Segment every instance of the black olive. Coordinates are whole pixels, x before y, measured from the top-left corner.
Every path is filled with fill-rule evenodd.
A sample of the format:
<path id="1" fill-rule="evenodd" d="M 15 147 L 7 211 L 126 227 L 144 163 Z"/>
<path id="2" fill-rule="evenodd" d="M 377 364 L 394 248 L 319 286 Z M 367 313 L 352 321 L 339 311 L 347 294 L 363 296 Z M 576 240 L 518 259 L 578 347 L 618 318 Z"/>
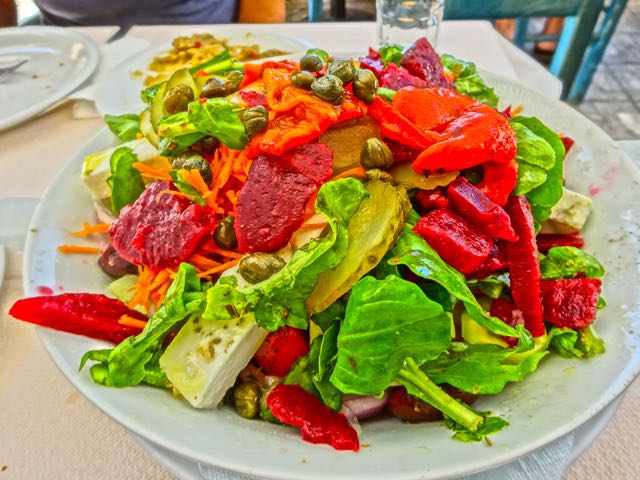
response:
<path id="1" fill-rule="evenodd" d="M 98 259 L 98 264 L 104 273 L 114 278 L 119 278 L 127 274 L 137 274 L 137 267 L 123 258 L 115 249 L 113 246 L 109 245 L 106 250 L 102 253 Z"/>

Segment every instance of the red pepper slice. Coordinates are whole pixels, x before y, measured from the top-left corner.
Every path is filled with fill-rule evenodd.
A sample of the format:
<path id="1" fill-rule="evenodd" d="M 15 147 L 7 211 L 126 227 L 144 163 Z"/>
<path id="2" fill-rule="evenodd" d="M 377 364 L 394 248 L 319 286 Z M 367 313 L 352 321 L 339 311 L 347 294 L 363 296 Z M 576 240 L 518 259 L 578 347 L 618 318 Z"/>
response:
<path id="1" fill-rule="evenodd" d="M 123 325 L 118 322 L 122 316 L 126 315 L 139 320 L 146 321 L 147 317 L 136 311 L 130 309 L 120 301 L 101 294 L 81 293 L 66 293 L 53 296 L 42 296 L 27 298 L 19 300 L 11 307 L 9 314 L 17 319 L 45 327 L 107 341 L 119 343 L 128 337 L 139 334 L 143 329 Z"/>
<path id="2" fill-rule="evenodd" d="M 601 290 L 602 283 L 600 279 L 590 278 L 581 278 L 577 279 L 557 280 L 542 280 L 541 287 L 542 301 L 546 320 L 555 325 L 562 328 L 580 329 L 588 326 L 596 319 L 597 305 Z"/>
<path id="3" fill-rule="evenodd" d="M 503 206 L 507 201 L 510 195 L 513 191 L 516 185 L 518 176 L 518 165 L 515 159 L 505 164 L 487 163 L 483 165 L 484 175 L 483 179 L 478 185 L 479 189 L 490 199 L 498 205 Z"/>
<path id="4" fill-rule="evenodd" d="M 507 264 L 503 252 L 504 248 L 500 248 L 499 246 L 502 242 L 497 242 L 492 249 L 487 259 L 473 272 L 467 275 L 467 278 L 474 279 L 483 279 L 494 273 L 505 271 L 507 268 Z"/>
<path id="5" fill-rule="evenodd" d="M 306 331 L 290 327 L 283 327 L 277 331 L 269 334 L 262 345 L 256 353 L 254 358 L 265 374 L 283 377 L 288 374 L 295 362 L 301 357 L 305 355 L 309 352 L 309 339 Z"/>
<path id="6" fill-rule="evenodd" d="M 470 98 L 460 94 L 449 88 L 437 88 L 417 89 L 409 87 L 396 92 L 391 105 L 402 115 L 422 130 L 440 131 L 441 128 L 462 115 L 465 108 L 477 102 Z"/>
<path id="7" fill-rule="evenodd" d="M 535 232 L 530 205 L 524 196 L 512 196 L 507 203 L 505 208 L 511 219 L 512 226 L 519 239 L 515 242 L 508 242 L 505 249 L 507 262 L 509 267 L 511 288 L 511 294 L 517 308 L 523 312 L 526 327 L 534 337 L 539 337 L 545 334 L 540 288 L 541 275 L 535 238 Z"/>
<path id="8" fill-rule="evenodd" d="M 508 215 L 503 208 L 492 201 L 480 190 L 463 177 L 460 176 L 449 185 L 447 190 L 449 201 L 454 211 L 485 233 L 493 237 L 513 241 L 518 240 L 514 232 Z"/>
<path id="9" fill-rule="evenodd" d="M 421 190 L 417 193 L 415 198 L 419 205 L 423 209 L 421 213 L 426 213 L 430 211 L 448 207 L 449 203 L 449 199 L 442 194 L 442 189 L 438 188 L 431 190 Z"/>
<path id="10" fill-rule="evenodd" d="M 286 424 L 300 428 L 303 440 L 314 444 L 322 443 L 327 444 L 338 450 L 351 450 L 355 452 L 359 451 L 359 442 L 357 432 L 351 427 L 343 414 L 333 412 L 316 397 L 303 390 L 300 386 L 279 384 L 272 389 L 266 400 L 266 404 L 276 418 Z"/>
<path id="11" fill-rule="evenodd" d="M 492 301 L 490 311 L 490 315 L 499 318 L 508 325 L 514 327 L 519 324 L 524 324 L 524 318 L 522 313 L 520 310 L 516 309 L 514 305 L 506 299 L 499 298 Z M 506 337 L 502 337 L 510 347 L 516 347 L 520 339 L 517 337 Z"/>
<path id="12" fill-rule="evenodd" d="M 432 211 L 420 219 L 413 230 L 424 238 L 431 247 L 449 264 L 462 273 L 469 274 L 473 272 L 486 261 L 494 245 L 493 240 L 473 226 L 464 221 L 461 217 L 446 209 Z"/>
<path id="13" fill-rule="evenodd" d="M 538 234 L 536 241 L 537 241 L 538 250 L 543 253 L 547 253 L 552 248 L 560 246 L 570 246 L 578 248 L 582 248 L 584 245 L 584 240 L 577 232 L 570 234 Z"/>

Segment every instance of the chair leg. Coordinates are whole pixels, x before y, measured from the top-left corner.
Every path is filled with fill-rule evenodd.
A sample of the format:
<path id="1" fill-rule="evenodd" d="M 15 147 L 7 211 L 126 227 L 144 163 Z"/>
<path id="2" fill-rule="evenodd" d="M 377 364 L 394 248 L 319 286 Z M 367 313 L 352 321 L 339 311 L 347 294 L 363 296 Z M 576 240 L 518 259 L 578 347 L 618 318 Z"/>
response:
<path id="1" fill-rule="evenodd" d="M 346 17 L 346 0 L 331 0 L 331 15 L 334 20 L 344 20 Z"/>
<path id="2" fill-rule="evenodd" d="M 604 55 L 606 49 L 628 2 L 627 0 L 612 0 L 611 4 L 607 10 L 598 33 L 581 66 L 573 86 L 568 97 L 568 101 L 578 103 L 582 101 L 591 83 L 597 69 Z"/>
<path id="3" fill-rule="evenodd" d="M 308 11 L 309 9 L 308 18 L 308 22 L 319 22 L 323 20 L 323 0 L 308 0 Z"/>
<path id="4" fill-rule="evenodd" d="M 521 49 L 524 49 L 527 39 L 528 30 L 529 22 L 529 18 L 518 18 L 516 21 L 516 27 L 514 36 L 513 43 Z"/>

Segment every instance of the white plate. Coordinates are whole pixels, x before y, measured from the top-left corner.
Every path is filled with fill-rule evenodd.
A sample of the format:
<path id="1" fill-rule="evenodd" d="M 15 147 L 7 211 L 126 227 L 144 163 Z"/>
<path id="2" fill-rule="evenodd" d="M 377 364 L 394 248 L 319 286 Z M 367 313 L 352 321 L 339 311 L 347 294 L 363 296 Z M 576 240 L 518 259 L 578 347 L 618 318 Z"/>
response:
<path id="1" fill-rule="evenodd" d="M 538 116 L 555 129 L 571 135 L 577 141 L 574 153 L 567 161 L 567 186 L 581 192 L 598 192 L 593 198 L 593 214 L 584 233 L 588 249 L 608 267 L 603 294 L 609 305 L 599 313 L 598 328 L 609 347 L 605 355 L 586 361 L 568 360 L 554 356 L 546 360 L 539 370 L 522 383 L 510 386 L 500 395 L 483 398 L 476 407 L 505 416 L 512 425 L 492 438 L 494 445 L 461 443 L 451 440 L 451 432 L 436 424 L 406 425 L 392 418 L 366 423 L 360 440 L 365 446 L 358 455 L 302 442 L 297 430 L 243 419 L 227 408 L 214 411 L 198 411 L 164 391 L 148 387 L 117 389 L 95 385 L 86 370 L 78 374 L 79 359 L 87 349 L 107 347 L 103 342 L 43 329 L 38 330 L 43 343 L 58 367 L 83 394 L 114 419 L 142 437 L 187 459 L 252 476 L 274 479 L 416 479 L 454 477 L 503 465 L 571 432 L 598 413 L 628 386 L 640 369 L 639 335 L 640 331 L 640 248 L 638 238 L 640 173 L 622 151 L 604 132 L 570 107 L 506 80 L 490 77 L 505 103 L 525 104 L 525 114 Z M 28 236 L 25 256 L 24 285 L 27 296 L 36 294 L 38 286 L 63 285 L 66 291 L 102 291 L 108 280 L 95 265 L 95 257 L 57 254 L 56 246 L 73 241 L 68 232 L 93 216 L 90 197 L 78 178 L 84 156 L 112 145 L 115 139 L 104 129 L 70 162 L 51 185 L 35 215 L 33 225 L 38 231 Z"/>
<path id="2" fill-rule="evenodd" d="M 154 46 L 116 66 L 99 81 L 96 90 L 96 108 L 101 115 L 109 114 L 116 115 L 127 113 L 137 113 L 143 109 L 144 105 L 140 98 L 140 92 L 143 88 L 148 66 L 156 56 L 163 52 L 171 49 L 171 41 L 161 45 Z M 228 26 L 230 27 L 216 27 L 214 31 L 201 33 L 211 33 L 216 36 L 226 38 L 233 45 L 249 45 L 256 44 L 260 46 L 261 50 L 276 49 L 290 53 L 303 52 L 314 46 L 301 39 L 273 32 L 254 32 L 246 28 Z M 133 73 L 143 71 L 143 75 Z"/>
<path id="3" fill-rule="evenodd" d="M 0 131 L 33 117 L 69 94 L 81 85 L 93 74 L 99 63 L 100 55 L 98 48 L 93 41 L 83 35 L 67 29 L 53 27 L 34 26 L 16 28 L 0 29 L 0 55 L 10 55 L 28 58 L 28 62 L 14 72 L 0 73 Z"/>

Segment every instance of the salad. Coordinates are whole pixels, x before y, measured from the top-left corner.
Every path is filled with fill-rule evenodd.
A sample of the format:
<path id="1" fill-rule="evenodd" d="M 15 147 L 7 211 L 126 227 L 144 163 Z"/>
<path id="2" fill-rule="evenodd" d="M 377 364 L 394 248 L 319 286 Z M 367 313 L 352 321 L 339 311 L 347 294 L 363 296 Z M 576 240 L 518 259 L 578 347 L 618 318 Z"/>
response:
<path id="1" fill-rule="evenodd" d="M 593 324 L 601 307 L 602 265 L 584 250 L 580 232 L 588 218 L 591 199 L 564 187 L 563 165 L 573 143 L 536 118 L 519 115 L 520 106 L 499 110 L 497 93 L 483 82 L 474 65 L 436 52 L 424 37 L 407 48 L 389 44 L 358 59 L 336 58 L 319 49 L 309 50 L 300 60 L 239 64 L 226 52 L 196 68 L 178 70 L 166 81 L 143 90 L 144 112 L 105 119 L 121 145 L 87 157 L 81 174 L 93 200 L 98 223 L 87 223 L 72 235 L 96 240 L 96 247 L 60 245 L 63 254 L 97 254 L 99 267 L 112 278 L 107 295 L 83 293 L 38 296 L 17 301 L 9 313 L 23 321 L 111 342 L 111 347 L 87 351 L 79 364 L 97 384 L 120 388 L 147 384 L 171 392 L 194 408 L 209 409 L 230 404 L 240 416 L 299 428 L 304 441 L 327 444 L 338 450 L 359 451 L 357 423 L 387 411 L 406 422 L 439 421 L 460 441 L 480 441 L 508 426 L 506 419 L 470 406 L 481 396 L 499 394 L 510 382 L 523 382 L 550 354 L 586 359 L 605 351 Z"/>

